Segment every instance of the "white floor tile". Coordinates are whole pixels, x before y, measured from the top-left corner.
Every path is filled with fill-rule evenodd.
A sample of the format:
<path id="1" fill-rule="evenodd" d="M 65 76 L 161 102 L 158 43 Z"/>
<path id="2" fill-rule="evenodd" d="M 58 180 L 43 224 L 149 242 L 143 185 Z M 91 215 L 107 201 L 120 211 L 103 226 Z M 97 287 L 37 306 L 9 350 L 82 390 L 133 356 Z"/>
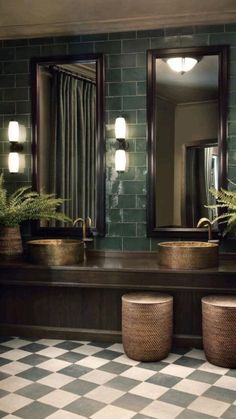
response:
<path id="1" fill-rule="evenodd" d="M 69 362 L 60 360 L 58 359 L 52 358 L 40 364 L 40 368 L 48 370 L 54 372 L 56 372 L 71 365 Z"/>
<path id="2" fill-rule="evenodd" d="M 126 356 L 126 354 L 125 354 L 121 355 L 122 356 L 116 358 L 115 361 L 116 362 L 121 363 L 126 365 L 135 366 L 139 364 L 139 361 L 136 361 L 131 359 Z"/>
<path id="3" fill-rule="evenodd" d="M 1 410 L 8 413 L 12 413 L 21 408 L 33 402 L 32 401 L 32 400 L 28 398 L 15 394 L 11 393 L 1 399 Z"/>
<path id="4" fill-rule="evenodd" d="M 136 413 L 131 411 L 114 406 L 110 405 L 111 406 L 106 406 L 106 407 L 102 409 L 98 412 L 91 416 L 92 419 L 129 419 L 133 417 Z"/>
<path id="5" fill-rule="evenodd" d="M 0 389 L 10 392 L 14 392 L 30 384 L 32 384 L 32 381 L 19 377 L 15 376 L 10 376 L 0 382 Z M 1 409 L 1 399 L 0 401 L 0 411 Z"/>
<path id="6" fill-rule="evenodd" d="M 166 367 L 164 367 L 161 371 L 161 373 L 166 374 L 172 375 L 178 377 L 184 378 L 191 374 L 194 370 L 195 369 L 179 365 L 173 364 L 171 364 Z"/>
<path id="7" fill-rule="evenodd" d="M 156 374 L 156 371 L 146 369 L 137 367 L 132 367 L 127 370 L 123 372 L 120 376 L 126 377 L 137 380 L 142 381 L 144 381 Z"/>
<path id="8" fill-rule="evenodd" d="M 47 419 L 86 419 L 86 417 L 63 410 L 59 410 L 49 416 L 47 416 Z"/>
<path id="9" fill-rule="evenodd" d="M 149 405 L 139 412 L 139 413 L 143 415 L 147 415 L 153 418 L 160 419 L 175 419 L 184 409 L 178 406 L 165 403 L 165 402 L 158 401 L 154 401 Z"/>
<path id="10" fill-rule="evenodd" d="M 230 404 L 220 401 L 217 400 L 204 397 L 199 397 L 191 403 L 188 407 L 188 409 L 201 413 L 213 416 L 217 418 L 221 417 L 222 414 L 229 408 Z"/>
<path id="11" fill-rule="evenodd" d="M 64 340 L 52 339 L 41 339 L 37 341 L 37 343 L 47 346 L 54 346 L 59 344 L 63 342 L 64 342 Z"/>
<path id="12" fill-rule="evenodd" d="M 31 343 L 30 341 L 29 343 L 29 341 L 17 338 L 10 340 L 6 342 L 4 342 L 4 346 L 12 348 L 19 348 L 23 346 L 25 346 Z"/>
<path id="13" fill-rule="evenodd" d="M 104 365 L 109 362 L 111 361 L 104 359 L 93 356 L 89 356 L 85 358 L 75 363 L 75 364 L 85 366 L 89 368 L 98 368 Z"/>
<path id="14" fill-rule="evenodd" d="M 31 368 L 33 366 L 16 361 L 14 361 L 0 367 L 0 372 L 7 373 L 5 374 L 15 375 L 27 370 Z"/>
<path id="15" fill-rule="evenodd" d="M 82 376 L 80 376 L 80 379 L 83 380 L 90 382 L 92 382 L 100 385 L 105 383 L 116 377 L 116 375 L 114 374 L 99 370 L 97 370 L 95 369 Z"/>
<path id="16" fill-rule="evenodd" d="M 199 349 L 192 349 L 192 350 L 186 353 L 185 356 L 201 360 L 206 360 L 206 357 L 204 351 Z"/>
<path id="17" fill-rule="evenodd" d="M 217 374 L 221 375 L 225 375 L 229 370 L 230 369 L 220 367 L 212 364 L 208 362 L 206 362 L 198 368 L 198 369 L 203 371 Z"/>
<path id="18" fill-rule="evenodd" d="M 174 362 L 182 356 L 182 355 L 170 353 L 167 357 L 163 359 L 163 362 L 170 363 Z"/>
<path id="19" fill-rule="evenodd" d="M 50 346 L 37 352 L 38 355 L 42 355 L 51 358 L 55 358 L 67 352 L 66 350 L 59 348 L 57 348 L 53 346 Z"/>
<path id="20" fill-rule="evenodd" d="M 149 398 L 153 400 L 157 399 L 160 397 L 169 390 L 169 388 L 162 386 L 152 384 L 150 383 L 144 382 L 142 383 L 141 383 L 129 391 L 129 393 L 135 394 L 144 397 Z"/>
<path id="21" fill-rule="evenodd" d="M 70 377 L 63 374 L 57 373 L 53 373 L 37 381 L 40 383 L 51 387 L 56 389 L 60 388 L 69 383 L 75 380 L 75 378 L 74 377 Z"/>
<path id="22" fill-rule="evenodd" d="M 117 352 L 124 353 L 124 349 L 122 344 L 118 343 L 116 343 L 112 345 L 107 348 L 109 350 L 111 350 Z"/>
<path id="23" fill-rule="evenodd" d="M 87 356 L 96 354 L 96 353 L 101 351 L 103 349 L 100 347 L 98 347 L 90 345 L 82 345 L 84 346 L 79 346 L 79 347 L 72 350 L 72 352 L 74 352 L 82 354 Z"/>
<path id="24" fill-rule="evenodd" d="M 5 354 L 1 354 L 1 358 L 2 357 L 9 360 L 16 361 L 20 359 L 30 355 L 30 353 L 26 351 L 24 351 L 20 349 L 13 349 L 9 351 L 4 353 Z"/>
<path id="25" fill-rule="evenodd" d="M 216 381 L 214 385 L 220 387 L 231 390 L 236 391 L 236 378 L 234 377 L 226 376 L 222 376 L 224 377 L 221 377 Z"/>
<path id="26" fill-rule="evenodd" d="M 108 404 L 111 403 L 120 397 L 125 394 L 125 392 L 112 388 L 101 386 L 98 387 L 86 394 L 86 398 L 88 398 Z"/>
<path id="27" fill-rule="evenodd" d="M 80 398 L 80 396 L 74 394 L 69 392 L 58 389 L 38 399 L 38 401 L 61 409 L 62 408 L 76 400 Z"/>
<path id="28" fill-rule="evenodd" d="M 198 396 L 202 395 L 211 385 L 206 383 L 196 381 L 187 379 L 183 379 L 172 388 L 179 391 L 182 391 L 186 393 Z"/>

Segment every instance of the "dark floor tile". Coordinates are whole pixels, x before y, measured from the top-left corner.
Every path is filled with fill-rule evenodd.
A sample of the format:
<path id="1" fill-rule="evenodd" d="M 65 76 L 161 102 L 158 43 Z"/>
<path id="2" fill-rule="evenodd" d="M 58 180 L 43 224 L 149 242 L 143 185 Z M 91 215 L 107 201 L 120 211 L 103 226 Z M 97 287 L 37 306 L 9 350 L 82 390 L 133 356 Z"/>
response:
<path id="1" fill-rule="evenodd" d="M 185 409 L 184 411 L 179 414 L 176 418 L 177 419 L 216 419 L 216 417 L 211 416 L 201 413 L 196 412 L 191 410 Z"/>
<path id="2" fill-rule="evenodd" d="M 22 350 L 27 351 L 33 353 L 38 352 L 46 348 L 46 346 L 41 344 L 39 344 L 35 342 L 36 343 L 31 343 L 20 348 Z"/>
<path id="3" fill-rule="evenodd" d="M 53 373 L 47 370 L 35 367 L 33 367 L 17 375 L 19 376 L 26 379 L 33 381 L 37 381 Z"/>
<path id="4" fill-rule="evenodd" d="M 236 406 L 230 406 L 224 413 L 222 416 L 223 419 L 235 419 L 236 417 Z"/>
<path id="5" fill-rule="evenodd" d="M 24 419 L 43 419 L 50 415 L 57 410 L 57 409 L 51 406 L 38 402 L 34 402 L 14 412 L 14 415 Z"/>
<path id="6" fill-rule="evenodd" d="M 136 386 L 140 383 L 139 381 L 124 377 L 119 376 L 117 377 L 116 377 L 106 383 L 105 386 L 111 387 L 122 391 L 128 391 L 132 389 L 132 388 Z"/>
<path id="7" fill-rule="evenodd" d="M 40 355 L 36 354 L 32 354 L 20 359 L 20 362 L 25 363 L 25 364 L 34 366 L 38 365 L 43 362 L 47 361 L 50 358 Z"/>
<path id="8" fill-rule="evenodd" d="M 25 397 L 27 397 L 33 400 L 36 400 L 53 391 L 53 388 L 39 383 L 33 383 L 17 391 L 16 392 L 16 393 Z"/>
<path id="9" fill-rule="evenodd" d="M 205 364 L 205 360 L 200 360 L 195 358 L 191 358 L 186 356 L 183 356 L 175 361 L 174 364 L 179 365 L 180 365 L 192 368 L 199 368 L 204 362 Z"/>
<path id="10" fill-rule="evenodd" d="M 120 374 L 129 369 L 131 367 L 128 365 L 123 364 L 113 361 L 111 361 L 100 367 L 97 369 L 104 371 L 119 375 Z"/>
<path id="11" fill-rule="evenodd" d="M 72 363 L 74 363 L 86 357 L 85 355 L 79 354 L 75 352 L 69 351 L 57 357 L 57 359 L 63 360 Z"/>
<path id="12" fill-rule="evenodd" d="M 109 348 L 107 347 L 111 346 L 111 342 L 90 342 L 89 345 L 92 346 L 104 348 Z"/>
<path id="13" fill-rule="evenodd" d="M 138 412 L 143 409 L 149 404 L 150 404 L 150 399 L 141 396 L 130 394 L 125 394 L 113 402 L 112 404 L 121 408 L 131 410 L 137 412 Z"/>
<path id="14" fill-rule="evenodd" d="M 82 398 L 79 399 L 64 407 L 64 410 L 77 414 L 78 414 L 87 418 L 89 417 L 106 406 L 105 404 L 94 400 L 88 399 L 82 397 Z"/>
<path id="15" fill-rule="evenodd" d="M 67 350 L 72 350 L 81 346 L 84 346 L 78 342 L 69 341 L 65 341 L 60 343 L 56 345 L 55 346 L 55 347 Z"/>
<path id="16" fill-rule="evenodd" d="M 214 384 L 221 376 L 217 374 L 207 372 L 199 370 L 197 370 L 193 372 L 188 376 L 188 379 L 202 382 L 210 384 Z"/>
<path id="17" fill-rule="evenodd" d="M 157 371 L 157 372 L 161 370 L 162 369 L 167 366 L 167 364 L 163 362 L 159 361 L 161 362 L 142 362 L 137 366 L 140 368 L 148 369 L 150 370 Z"/>
<path id="18" fill-rule="evenodd" d="M 167 403 L 176 405 L 182 407 L 187 407 L 195 398 L 196 400 L 196 396 L 183 392 L 172 389 L 171 389 L 168 391 L 157 400 L 159 400 Z"/>
<path id="19" fill-rule="evenodd" d="M 7 364 L 13 361 L 0 357 L 0 366 L 6 365 Z"/>
<path id="20" fill-rule="evenodd" d="M 61 388 L 62 390 L 66 391 L 79 395 L 84 395 L 98 386 L 97 385 L 92 383 L 81 380 L 78 379 L 68 384 L 67 384 Z"/>
<path id="21" fill-rule="evenodd" d="M 80 376 L 85 374 L 92 370 L 91 369 L 87 367 L 78 365 L 76 365 L 73 364 L 61 370 L 60 369 L 60 373 L 66 375 L 76 378 L 80 377 Z"/>
<path id="22" fill-rule="evenodd" d="M 117 352 L 108 350 L 104 350 L 95 354 L 96 357 L 105 359 L 112 360 L 120 356 L 121 354 Z"/>
<path id="23" fill-rule="evenodd" d="M 4 380 L 5 379 L 11 375 L 1 372 L 0 373 L 0 381 Z"/>
<path id="24" fill-rule="evenodd" d="M 176 384 L 181 381 L 181 378 L 175 376 L 159 373 L 158 373 L 151 377 L 147 380 L 146 381 L 150 383 L 155 384 L 162 386 L 171 388 L 172 387 Z"/>
<path id="25" fill-rule="evenodd" d="M 218 400 L 228 403 L 233 403 L 236 399 L 236 388 L 234 391 L 233 389 L 231 390 L 215 386 L 211 386 L 202 396 L 207 397 Z"/>

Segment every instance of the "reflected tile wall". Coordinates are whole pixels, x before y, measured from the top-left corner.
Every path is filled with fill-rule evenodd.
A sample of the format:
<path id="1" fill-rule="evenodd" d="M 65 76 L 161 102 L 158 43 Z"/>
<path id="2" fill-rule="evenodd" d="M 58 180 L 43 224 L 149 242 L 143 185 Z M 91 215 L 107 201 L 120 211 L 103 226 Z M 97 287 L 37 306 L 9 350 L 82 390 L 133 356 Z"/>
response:
<path id="1" fill-rule="evenodd" d="M 9 188 L 13 191 L 18 185 L 31 185 L 31 115 L 29 61 L 31 57 L 39 56 L 73 54 L 89 52 L 101 52 L 105 54 L 106 72 L 106 209 L 107 237 L 96 240 L 95 245 L 97 249 L 123 250 L 152 250 L 156 248 L 156 240 L 146 239 L 146 196 L 147 150 L 146 102 L 146 50 L 150 48 L 162 48 L 207 45 L 226 44 L 231 45 L 230 73 L 229 121 L 228 125 L 229 139 L 229 178 L 236 180 L 236 24 L 173 28 L 104 34 L 85 35 L 0 41 L 0 171 L 4 171 L 6 181 Z M 27 141 L 24 147 L 26 155 L 26 167 L 23 174 L 9 175 L 7 168 L 8 143 L 7 134 L 8 121 L 14 117 L 27 128 Z M 127 172 L 123 174 L 117 174 L 114 168 L 115 141 L 114 136 L 114 119 L 121 114 L 126 117 L 128 125 L 129 157 L 129 167 Z"/>

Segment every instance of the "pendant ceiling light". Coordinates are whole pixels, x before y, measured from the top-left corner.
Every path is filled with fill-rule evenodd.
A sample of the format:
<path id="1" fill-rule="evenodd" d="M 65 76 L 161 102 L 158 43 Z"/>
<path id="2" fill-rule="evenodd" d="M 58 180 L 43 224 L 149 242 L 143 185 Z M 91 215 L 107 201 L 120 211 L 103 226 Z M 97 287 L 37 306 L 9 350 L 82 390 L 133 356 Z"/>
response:
<path id="1" fill-rule="evenodd" d="M 175 57 L 167 59 L 167 63 L 170 68 L 174 71 L 183 74 L 191 70 L 194 68 L 198 61 L 196 58 L 188 57 Z"/>

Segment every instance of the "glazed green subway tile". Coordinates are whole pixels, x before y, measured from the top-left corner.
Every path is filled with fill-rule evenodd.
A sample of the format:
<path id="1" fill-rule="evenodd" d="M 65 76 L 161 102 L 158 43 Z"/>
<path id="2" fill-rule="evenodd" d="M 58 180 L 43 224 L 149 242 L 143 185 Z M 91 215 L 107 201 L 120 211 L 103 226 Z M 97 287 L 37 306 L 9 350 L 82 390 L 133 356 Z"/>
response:
<path id="1" fill-rule="evenodd" d="M 236 23 L 228 23 L 230 24 L 225 24 L 225 31 L 228 32 L 236 32 Z"/>
<path id="2" fill-rule="evenodd" d="M 158 258 L 158 253 L 157 251 L 158 247 L 156 246 L 158 246 L 158 242 L 162 240 L 155 239 L 151 239 L 151 251 L 157 252 L 156 253 L 157 255 L 156 255 Z"/>
<path id="3" fill-rule="evenodd" d="M 111 237 L 107 237 L 103 238 L 96 238 L 95 241 L 95 248 L 98 250 L 114 250 L 121 251 L 122 249 L 122 238 L 120 237 L 113 238 Z"/>
<path id="4" fill-rule="evenodd" d="M 130 167 L 145 167 L 146 165 L 146 153 L 138 152 L 140 153 L 129 153 L 129 163 Z"/>
<path id="5" fill-rule="evenodd" d="M 136 65 L 136 54 L 119 54 L 114 55 L 109 55 L 109 67 L 112 68 L 116 68 L 135 67 Z"/>
<path id="6" fill-rule="evenodd" d="M 146 94 L 146 83 L 145 81 L 143 82 L 138 82 L 137 85 L 137 94 L 144 95 Z"/>
<path id="7" fill-rule="evenodd" d="M 137 68 L 133 67 L 134 68 L 124 68 L 122 71 L 122 80 L 125 81 L 142 81 L 146 80 L 146 68 L 138 67 Z"/>
<path id="8" fill-rule="evenodd" d="M 134 139 L 141 138 L 146 138 L 146 124 L 133 124 L 135 125 L 130 124 L 129 127 L 129 137 L 132 138 L 136 138 Z"/>
<path id="9" fill-rule="evenodd" d="M 4 101 L 5 102 L 0 102 L 0 114 L 15 114 L 15 104 L 14 102 L 10 102 Z"/>
<path id="10" fill-rule="evenodd" d="M 123 98 L 123 109 L 126 110 L 131 110 L 129 109 L 135 110 L 146 109 L 146 97 L 144 96 L 138 95 L 134 97 L 132 96 L 128 96 Z"/>
<path id="11" fill-rule="evenodd" d="M 122 222 L 123 220 L 123 209 L 110 209 L 107 216 L 107 221 L 110 222 Z"/>
<path id="12" fill-rule="evenodd" d="M 106 82 L 120 82 L 121 80 L 121 69 L 107 69 L 106 74 L 106 79 L 105 77 Z"/>
<path id="13" fill-rule="evenodd" d="M 81 36 L 79 35 L 71 35 L 67 36 L 57 36 L 53 37 L 53 43 L 59 44 L 64 43 L 79 43 L 81 40 Z M 46 42 L 46 44 L 49 44 L 51 42 Z"/>
<path id="14" fill-rule="evenodd" d="M 123 221 L 126 222 L 145 222 L 146 220 L 146 211 L 142 209 L 124 209 L 123 212 Z"/>
<path id="15" fill-rule="evenodd" d="M 228 120 L 231 121 L 235 122 L 236 120 L 236 107 L 231 107 L 229 110 L 228 116 Z"/>
<path id="16" fill-rule="evenodd" d="M 15 60 L 15 48 L 11 47 L 13 48 L 0 48 L 0 60 L 3 61 L 7 61 L 11 60 L 9 61 Z"/>
<path id="17" fill-rule="evenodd" d="M 124 173 L 118 173 L 118 177 L 117 178 L 123 181 L 126 180 L 135 180 L 135 167 L 133 167 L 130 165 L 130 161 L 129 154 L 130 154 L 128 151 L 127 156 L 127 167 Z"/>
<path id="18" fill-rule="evenodd" d="M 16 102 L 16 111 L 17 113 L 28 114 L 31 112 L 31 102 L 29 101 L 20 101 Z"/>
<path id="19" fill-rule="evenodd" d="M 229 65 L 229 69 L 230 77 L 236 77 L 236 56 L 234 57 L 235 61 L 231 61 Z"/>
<path id="20" fill-rule="evenodd" d="M 236 158 L 236 150 L 231 150 L 228 158 L 228 163 L 229 165 L 234 164 L 235 164 Z"/>
<path id="21" fill-rule="evenodd" d="M 236 122 L 230 122 L 228 125 L 228 134 L 231 135 L 236 135 Z"/>
<path id="22" fill-rule="evenodd" d="M 118 198 L 117 207 L 120 208 L 136 208 L 136 195 L 119 195 Z"/>
<path id="23" fill-rule="evenodd" d="M 150 48 L 153 49 L 158 48 L 156 49 L 163 48 L 180 47 L 180 37 L 178 36 L 171 36 L 173 37 L 155 38 L 151 39 L 151 44 Z"/>
<path id="24" fill-rule="evenodd" d="M 143 139 L 136 139 L 135 144 L 136 145 L 135 150 L 137 152 L 146 152 L 147 150 L 147 143 L 145 138 L 145 140 Z"/>
<path id="25" fill-rule="evenodd" d="M 122 43 L 122 52 L 132 53 L 137 52 L 144 52 L 148 49 L 150 48 L 150 43 L 149 39 L 138 39 L 136 40 L 124 40 Z"/>
<path id="26" fill-rule="evenodd" d="M 235 62 L 233 61 L 236 61 L 236 47 L 231 47 L 229 52 L 230 56 L 230 65 L 235 65 Z"/>
<path id="27" fill-rule="evenodd" d="M 209 45 L 209 35 L 207 34 L 195 34 L 193 35 L 184 35 L 180 36 L 180 47 L 187 47 L 199 45 L 201 46 L 205 46 Z"/>
<path id="28" fill-rule="evenodd" d="M 0 155 L 0 166 L 2 169 L 6 169 L 8 166 L 8 155 L 7 153 L 5 154 Z"/>
<path id="29" fill-rule="evenodd" d="M 0 115 L 0 128 L 3 128 L 4 126 L 4 120 L 3 115 Z"/>
<path id="30" fill-rule="evenodd" d="M 15 76 L 9 76 L 11 77 L 15 77 L 16 88 L 17 87 L 29 87 L 30 85 L 30 75 L 28 74 L 19 74 Z"/>
<path id="31" fill-rule="evenodd" d="M 137 36 L 136 31 L 128 31 L 124 32 L 110 33 L 109 34 L 109 38 L 110 40 L 121 39 L 135 39 Z"/>
<path id="32" fill-rule="evenodd" d="M 146 183 L 143 181 L 124 181 L 122 186 L 123 186 L 121 194 L 145 194 L 146 192 Z"/>
<path id="33" fill-rule="evenodd" d="M 110 54 L 121 53 L 121 41 L 119 40 L 113 40 L 113 41 L 95 42 L 95 52 L 97 52 L 105 54 Z"/>
<path id="34" fill-rule="evenodd" d="M 136 223 L 132 222 L 130 223 L 110 223 L 108 226 L 108 235 L 112 237 L 117 236 L 136 237 Z"/>
<path id="35" fill-rule="evenodd" d="M 54 38 L 52 37 L 39 37 L 37 38 L 29 39 L 29 44 L 32 45 L 43 45 L 48 44 L 48 45 L 53 43 L 54 42 Z M 57 38 L 60 39 L 60 37 Z"/>
<path id="36" fill-rule="evenodd" d="M 142 53 L 137 53 L 137 67 L 146 67 L 146 52 Z"/>
<path id="37" fill-rule="evenodd" d="M 136 207 L 139 209 L 145 209 L 147 204 L 147 196 L 145 195 L 136 195 Z"/>
<path id="38" fill-rule="evenodd" d="M 212 24 L 214 25 L 203 25 L 195 26 L 195 33 L 215 33 L 224 32 L 225 28 L 225 26 L 223 25 L 216 25 Z"/>
<path id="39" fill-rule="evenodd" d="M 93 53 L 95 49 L 94 47 L 94 43 L 73 43 L 68 45 L 68 50 L 69 54 L 78 54 L 89 53 Z"/>
<path id="40" fill-rule="evenodd" d="M 160 37 L 164 36 L 164 29 L 156 29 L 151 30 L 141 30 L 137 32 L 137 38 L 147 38 Z"/>
<path id="41" fill-rule="evenodd" d="M 225 44 L 232 45 L 236 46 L 236 33 L 222 33 L 218 34 L 211 34 L 209 35 L 210 39 L 210 44 L 214 44 L 216 45 L 221 44 Z"/>
<path id="42" fill-rule="evenodd" d="M 106 106 L 108 110 L 121 110 L 122 108 L 122 102 L 121 97 L 110 97 L 106 98 Z"/>
<path id="43" fill-rule="evenodd" d="M 108 34 L 104 33 L 98 33 L 96 34 L 91 34 L 81 35 L 80 37 L 82 42 L 88 42 L 99 41 L 103 41 L 108 40 Z"/>
<path id="44" fill-rule="evenodd" d="M 147 119 L 147 115 L 146 110 L 138 110 L 137 113 L 137 122 L 140 123 L 146 123 Z"/>
<path id="45" fill-rule="evenodd" d="M 16 112 L 14 117 L 19 123 L 20 124 L 26 128 L 28 127 L 29 129 L 31 126 L 30 124 L 31 120 L 31 116 L 26 114 L 16 114 Z M 13 118 L 12 117 L 11 115 L 4 115 L 4 127 L 8 128 L 9 121 Z"/>
<path id="46" fill-rule="evenodd" d="M 146 180 L 147 170 L 147 168 L 145 167 L 136 167 L 135 170 L 136 176 L 135 174 L 135 179 L 138 180 Z"/>
<path id="47" fill-rule="evenodd" d="M 45 45 L 41 46 L 41 54 L 42 56 L 59 55 L 66 55 L 68 52 L 67 45 L 65 44 L 55 44 L 51 45 Z"/>
<path id="48" fill-rule="evenodd" d="M 136 83 L 134 82 L 123 82 L 121 83 L 109 83 L 109 96 L 123 96 L 136 95 Z"/>
<path id="49" fill-rule="evenodd" d="M 118 174 L 117 173 L 117 177 L 116 179 L 118 180 L 113 180 L 112 178 L 111 185 L 111 192 L 112 194 L 116 193 L 119 194 L 123 194 L 124 192 L 124 182 L 120 180 L 120 176 L 122 175 Z"/>
<path id="50" fill-rule="evenodd" d="M 229 88 L 231 92 L 236 92 L 236 77 L 233 78 L 232 76 L 230 79 L 229 86 Z"/>
<path id="51" fill-rule="evenodd" d="M 3 72 L 6 74 L 13 74 L 28 73 L 29 69 L 29 64 L 28 60 L 24 60 L 22 61 L 14 61 L 4 62 L 3 65 Z"/>
<path id="52" fill-rule="evenodd" d="M 137 226 L 137 236 L 140 237 L 146 237 L 147 231 L 146 223 L 138 223 Z"/>
<path id="53" fill-rule="evenodd" d="M 29 90 L 28 88 L 24 88 L 18 87 L 20 88 L 8 88 L 4 89 L 4 100 L 16 100 L 14 101 L 21 100 L 28 100 L 29 96 Z"/>
<path id="54" fill-rule="evenodd" d="M 123 111 L 122 109 L 121 116 L 125 117 L 127 125 L 128 124 L 135 124 L 137 121 L 137 111 L 135 110 L 129 110 Z M 108 116 L 107 123 L 110 124 L 115 124 L 115 119 L 121 115 L 117 115 L 117 111 L 110 110 L 109 112 L 108 110 Z M 128 133 L 127 135 L 127 139 L 129 139 L 128 137 Z"/>
<path id="55" fill-rule="evenodd" d="M 124 238 L 123 241 L 123 250 L 126 251 L 150 251 L 150 239 L 142 238 Z"/>
<path id="56" fill-rule="evenodd" d="M 169 36 L 186 35 L 190 35 L 194 34 L 195 31 L 193 26 L 189 26 L 185 27 L 173 27 L 167 28 L 164 30 L 165 34 L 165 36 Z"/>
<path id="57" fill-rule="evenodd" d="M 233 106 L 233 107 L 236 106 L 236 92 L 232 92 L 232 94 L 230 91 L 229 95 L 229 99 L 228 102 L 230 107 Z"/>
<path id="58" fill-rule="evenodd" d="M 27 46 L 29 44 L 29 40 L 27 39 L 9 39 L 7 40 L 3 40 L 3 47 L 12 47 L 23 46 Z"/>
<path id="59" fill-rule="evenodd" d="M 16 50 L 16 58 L 17 60 L 28 59 L 32 57 L 35 57 L 40 56 L 40 46 L 25 46 L 21 47 L 17 47 Z"/>
<path id="60" fill-rule="evenodd" d="M 15 87 L 15 76 L 13 75 L 0 75 L 0 88 L 11 87 Z"/>

